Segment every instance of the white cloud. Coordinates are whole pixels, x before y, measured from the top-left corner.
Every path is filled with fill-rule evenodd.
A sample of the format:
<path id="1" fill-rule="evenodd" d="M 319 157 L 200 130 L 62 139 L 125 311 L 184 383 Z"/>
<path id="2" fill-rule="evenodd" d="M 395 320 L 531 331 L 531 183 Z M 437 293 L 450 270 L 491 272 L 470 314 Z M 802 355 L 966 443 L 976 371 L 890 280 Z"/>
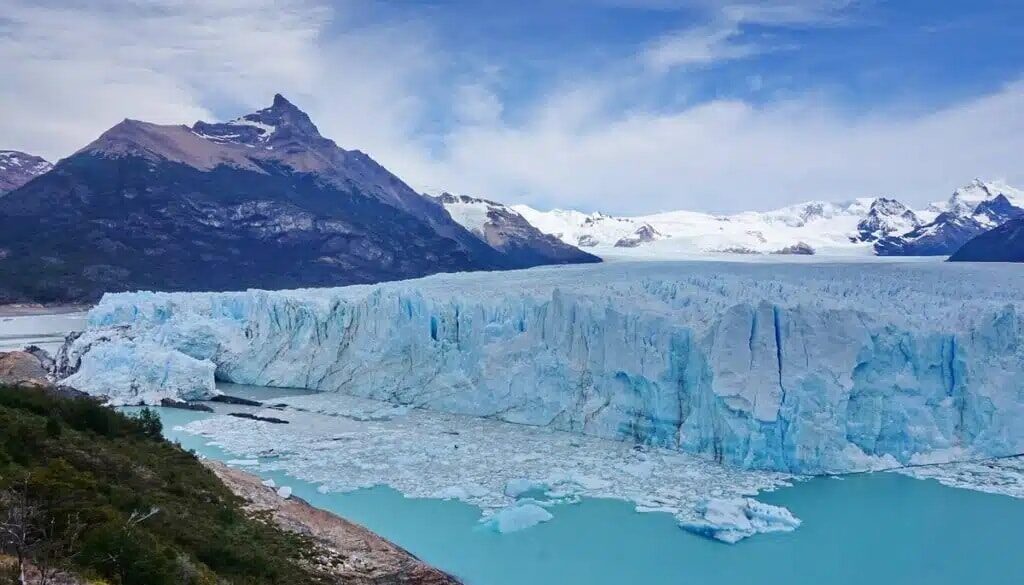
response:
<path id="1" fill-rule="evenodd" d="M 540 205 L 633 212 L 686 208 L 726 211 L 770 208 L 812 198 L 839 199 L 887 193 L 918 204 L 941 198 L 975 176 L 1024 181 L 1018 158 L 1024 145 L 1024 83 L 1014 83 L 988 96 L 918 115 L 876 114 L 849 116 L 831 108 L 822 96 L 814 94 L 757 108 L 739 101 L 716 101 L 670 113 L 634 112 L 580 123 L 575 100 L 556 95 L 527 123 L 514 127 L 503 125 L 456 130 L 449 138 L 446 156 L 436 161 L 429 183 L 506 200 L 522 200 Z M 565 124 L 556 110 L 563 107 Z"/>
<path id="2" fill-rule="evenodd" d="M 307 86 L 316 72 L 307 65 L 318 61 L 312 43 L 330 12 L 305 0 L 239 2 L 228 0 L 157 0 L 141 3 L 112 0 L 78 4 L 57 3 L 34 0 L 7 0 L 0 18 L 0 100 L 4 107 L 0 128 L 6 147 L 21 148 L 55 158 L 71 153 L 125 116 L 167 123 L 182 123 L 209 116 L 207 104 L 226 97 L 253 96 L 268 100 L 274 87 Z"/>

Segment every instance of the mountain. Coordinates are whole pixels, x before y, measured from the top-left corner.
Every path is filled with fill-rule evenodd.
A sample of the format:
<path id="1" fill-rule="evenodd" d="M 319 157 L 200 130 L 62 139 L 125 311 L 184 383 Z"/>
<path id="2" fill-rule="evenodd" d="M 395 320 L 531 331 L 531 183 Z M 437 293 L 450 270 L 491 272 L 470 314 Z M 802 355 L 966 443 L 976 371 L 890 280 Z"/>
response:
<path id="1" fill-rule="evenodd" d="M 228 122 L 170 126 L 126 119 L 40 177 L 0 199 L 0 301 L 93 301 L 105 292 L 141 289 L 180 290 L 223 290 L 340 285 L 409 278 L 439 272 L 516 268 L 527 265 L 493 248 L 452 220 L 440 204 L 419 194 L 364 153 L 340 148 L 320 133 L 307 115 L 278 94 L 270 107 Z"/>
<path id="2" fill-rule="evenodd" d="M 540 211 L 525 205 L 511 206 L 540 230 L 600 255 L 637 257 L 674 258 L 711 253 L 767 254 L 799 249 L 828 254 L 871 254 L 870 245 L 858 236 L 862 227 L 866 234 L 895 228 L 900 216 L 890 217 L 896 206 L 874 205 L 875 199 L 859 199 L 845 203 L 813 201 L 766 212 L 747 212 L 731 215 L 719 215 L 687 211 L 673 211 L 644 216 L 618 217 L 600 213 L 586 213 L 570 210 Z"/>
<path id="3" fill-rule="evenodd" d="M 502 252 L 520 265 L 531 266 L 545 264 L 557 264 L 601 262 L 600 258 L 576 248 L 551 235 L 545 234 L 532 225 L 519 213 L 501 203 L 463 195 L 454 195 L 446 192 L 433 198 L 444 207 L 453 219 L 489 245 Z"/>
<path id="4" fill-rule="evenodd" d="M 932 204 L 931 209 L 940 211 L 933 221 L 920 225 L 904 234 L 893 234 L 877 240 L 874 245 L 876 253 L 883 256 L 939 256 L 952 254 L 971 239 L 1008 221 L 1024 214 L 1024 193 L 1007 186 L 995 183 L 986 183 L 977 180 L 955 191 L 946 202 Z"/>
<path id="5" fill-rule="evenodd" d="M 865 242 L 872 242 L 890 235 L 906 233 L 921 225 L 921 221 L 915 213 L 902 203 L 894 199 L 886 198 L 878 198 L 873 201 L 866 217 L 857 224 L 857 240 Z"/>
<path id="6" fill-rule="evenodd" d="M 997 227 L 983 233 L 970 240 L 958 249 L 948 260 L 955 262 L 1024 262 L 1024 217 L 1016 217 Z"/>
<path id="7" fill-rule="evenodd" d="M 0 150 L 0 196 L 20 187 L 32 179 L 47 172 L 53 168 L 52 164 L 40 157 L 18 151 L 8 150 Z"/>
<path id="8" fill-rule="evenodd" d="M 949 255 L 968 240 L 1015 217 L 1024 210 L 1024 192 L 999 182 L 984 182 L 977 179 L 955 191 L 950 198 L 916 211 L 893 197 L 861 198 L 846 202 L 811 201 L 770 211 L 719 215 L 679 210 L 643 216 L 619 217 L 601 213 L 585 213 L 573 210 L 540 211 L 524 204 L 510 207 L 542 231 L 604 257 L 673 259 L 711 254 L 758 254 L 811 253 L 828 256 L 871 255 L 898 256 Z"/>

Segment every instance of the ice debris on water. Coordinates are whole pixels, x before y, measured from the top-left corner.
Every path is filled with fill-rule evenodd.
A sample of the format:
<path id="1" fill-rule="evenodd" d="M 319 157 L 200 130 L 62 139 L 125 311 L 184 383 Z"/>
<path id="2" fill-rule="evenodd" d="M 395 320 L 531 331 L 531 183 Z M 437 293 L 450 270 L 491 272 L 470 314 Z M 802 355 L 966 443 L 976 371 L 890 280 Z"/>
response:
<path id="1" fill-rule="evenodd" d="M 553 515 L 542 507 L 534 503 L 521 503 L 500 510 L 491 515 L 481 519 L 481 524 L 500 533 L 506 533 L 519 531 L 553 519 Z"/>
<path id="2" fill-rule="evenodd" d="M 289 433 L 281 433 L 276 425 L 228 416 L 205 417 L 185 425 L 186 432 L 198 435 L 230 454 L 256 454 L 272 443 L 277 457 L 260 459 L 260 473 L 281 472 L 318 486 L 320 493 L 344 492 L 386 484 L 409 497 L 457 499 L 481 508 L 481 515 L 488 518 L 504 509 L 523 504 L 546 506 L 576 502 L 582 497 L 609 498 L 633 502 L 637 510 L 670 513 L 680 522 L 699 519 L 695 511 L 700 502 L 713 497 L 738 498 L 789 485 L 795 479 L 788 474 L 728 468 L 709 460 L 673 450 L 632 445 L 628 443 L 490 419 L 418 409 L 390 419 L 354 420 L 343 413 L 381 407 L 376 401 L 334 393 L 281 397 L 276 415 L 290 420 Z M 636 467 L 644 467 L 647 473 L 636 475 Z"/>
<path id="3" fill-rule="evenodd" d="M 1005 495 L 1018 498 L 1024 498 L 1024 457 L 1005 458 L 966 462 L 909 467 L 897 471 L 902 474 L 919 479 L 933 479 L 947 486 L 974 490 L 989 493 Z"/>

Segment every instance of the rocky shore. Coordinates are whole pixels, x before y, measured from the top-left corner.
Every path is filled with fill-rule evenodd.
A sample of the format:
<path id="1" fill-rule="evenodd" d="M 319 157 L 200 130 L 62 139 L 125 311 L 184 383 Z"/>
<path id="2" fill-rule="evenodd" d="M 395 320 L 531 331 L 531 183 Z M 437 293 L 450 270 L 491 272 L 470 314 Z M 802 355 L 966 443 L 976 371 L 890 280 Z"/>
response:
<path id="1" fill-rule="evenodd" d="M 461 583 L 457 579 L 424 563 L 412 554 L 359 525 L 317 508 L 296 497 L 283 497 L 273 488 L 264 485 L 258 477 L 213 460 L 203 460 L 204 464 L 214 472 L 230 490 L 248 502 L 247 508 L 254 512 L 269 512 L 281 528 L 310 536 L 324 548 L 324 561 L 332 564 L 332 572 L 340 583 L 356 585 L 368 584 L 451 585 Z"/>

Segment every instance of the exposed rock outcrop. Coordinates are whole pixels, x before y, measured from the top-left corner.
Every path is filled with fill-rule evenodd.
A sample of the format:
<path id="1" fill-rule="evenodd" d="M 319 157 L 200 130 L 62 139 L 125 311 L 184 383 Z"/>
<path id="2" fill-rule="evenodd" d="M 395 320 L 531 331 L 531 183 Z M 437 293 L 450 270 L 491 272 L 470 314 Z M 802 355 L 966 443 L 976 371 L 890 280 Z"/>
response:
<path id="1" fill-rule="evenodd" d="M 284 529 L 313 537 L 323 548 L 323 558 L 329 562 L 338 582 L 348 585 L 378 585 L 389 584 L 428 585 L 454 585 L 460 582 L 455 578 L 427 565 L 410 553 L 359 525 L 317 508 L 294 496 L 284 498 L 273 488 L 262 484 L 259 478 L 216 461 L 204 460 L 205 464 L 236 494 L 248 502 L 247 509 L 258 512 L 269 512 L 276 523 Z"/>

